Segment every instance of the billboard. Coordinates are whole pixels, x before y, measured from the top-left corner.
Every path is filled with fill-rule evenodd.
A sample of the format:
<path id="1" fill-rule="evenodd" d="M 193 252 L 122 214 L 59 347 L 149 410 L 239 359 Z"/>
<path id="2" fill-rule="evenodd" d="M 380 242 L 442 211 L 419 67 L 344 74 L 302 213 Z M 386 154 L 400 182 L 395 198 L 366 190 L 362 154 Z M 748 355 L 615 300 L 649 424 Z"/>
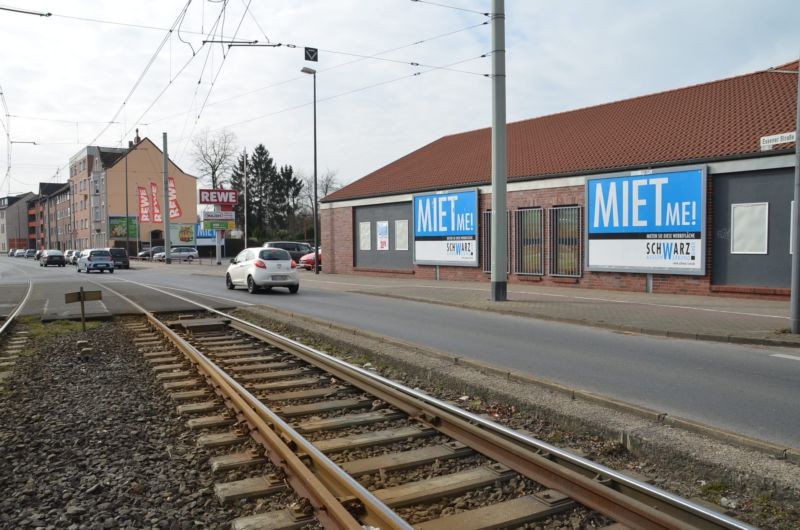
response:
<path id="1" fill-rule="evenodd" d="M 702 166 L 668 171 L 636 171 L 627 176 L 586 178 L 586 263 L 588 271 L 631 272 L 667 274 L 705 275 L 705 234 L 706 168 Z"/>
<path id="2" fill-rule="evenodd" d="M 478 266 L 478 193 L 477 189 L 449 192 L 440 192 L 415 195 L 413 199 L 414 234 L 414 264 L 420 264 L 467 266 Z"/>
<path id="3" fill-rule="evenodd" d="M 181 224 L 175 223 L 169 225 L 170 237 L 170 243 L 174 246 L 196 246 L 195 228 L 195 224 Z"/>
<path id="4" fill-rule="evenodd" d="M 109 239 L 138 239 L 139 235 L 138 226 L 138 218 L 134 216 L 127 217 L 127 224 L 125 216 L 110 216 L 108 220 Z"/>

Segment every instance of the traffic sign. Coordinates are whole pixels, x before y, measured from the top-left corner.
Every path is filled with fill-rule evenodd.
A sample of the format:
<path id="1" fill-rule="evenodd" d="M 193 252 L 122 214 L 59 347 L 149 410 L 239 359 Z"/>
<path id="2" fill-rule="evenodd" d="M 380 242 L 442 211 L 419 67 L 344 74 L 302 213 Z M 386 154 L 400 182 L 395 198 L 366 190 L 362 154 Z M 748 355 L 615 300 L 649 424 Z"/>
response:
<path id="1" fill-rule="evenodd" d="M 310 61 L 317 62 L 318 60 L 318 49 L 316 48 L 305 47 L 304 52 L 305 50 L 305 59 L 306 61 Z"/>
<path id="2" fill-rule="evenodd" d="M 235 221 L 227 220 L 203 220 L 203 228 L 206 230 L 231 230 L 235 228 Z"/>

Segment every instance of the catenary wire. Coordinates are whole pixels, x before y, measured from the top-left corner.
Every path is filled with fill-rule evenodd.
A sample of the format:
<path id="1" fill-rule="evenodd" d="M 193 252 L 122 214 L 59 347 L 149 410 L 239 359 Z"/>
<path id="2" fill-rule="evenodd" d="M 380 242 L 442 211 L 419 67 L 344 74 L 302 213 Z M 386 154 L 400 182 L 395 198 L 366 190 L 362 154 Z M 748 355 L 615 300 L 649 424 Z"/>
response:
<path id="1" fill-rule="evenodd" d="M 485 16 L 489 16 L 491 14 L 488 12 L 484 12 L 476 10 L 443 4 L 426 0 L 410 0 L 413 2 L 426 4 L 435 6 L 464 12 L 468 12 Z"/>

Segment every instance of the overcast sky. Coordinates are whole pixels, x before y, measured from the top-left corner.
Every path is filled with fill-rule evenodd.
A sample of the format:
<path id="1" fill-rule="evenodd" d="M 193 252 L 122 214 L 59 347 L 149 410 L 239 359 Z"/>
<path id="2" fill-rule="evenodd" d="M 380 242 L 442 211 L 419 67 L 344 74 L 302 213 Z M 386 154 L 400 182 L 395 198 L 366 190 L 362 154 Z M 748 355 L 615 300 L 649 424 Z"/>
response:
<path id="1" fill-rule="evenodd" d="M 302 173 L 313 173 L 312 78 L 299 72 L 304 65 L 317 69 L 319 172 L 335 171 L 342 183 L 351 182 L 442 136 L 491 125 L 491 58 L 479 58 L 490 51 L 490 27 L 483 13 L 490 10 L 491 0 L 432 0 L 450 7 L 409 0 L 266 0 L 191 1 L 178 31 L 167 33 L 187 4 L 185 0 L 6 0 L 0 6 L 52 12 L 48 18 L 0 11 L 0 35 L 3 43 L 0 82 L 10 117 L 11 140 L 24 143 L 11 145 L 10 192 L 34 190 L 40 182 L 66 182 L 68 158 L 86 145 L 123 146 L 134 136 L 134 127 L 161 146 L 162 131 L 168 134 L 170 156 L 184 170 L 196 174 L 190 140 L 204 130 L 217 131 L 226 128 L 236 135 L 240 149 L 263 143 L 279 165 L 289 164 Z M 800 53 L 800 3 L 795 0 L 638 0 L 506 0 L 508 122 L 515 121 L 686 86 L 759 70 L 795 60 Z M 227 47 L 202 40 L 239 39 L 283 44 L 279 47 Z M 0 146 L 0 196 L 7 193 L 5 141 Z M 304 62 L 303 45 L 320 48 L 318 63 Z"/>

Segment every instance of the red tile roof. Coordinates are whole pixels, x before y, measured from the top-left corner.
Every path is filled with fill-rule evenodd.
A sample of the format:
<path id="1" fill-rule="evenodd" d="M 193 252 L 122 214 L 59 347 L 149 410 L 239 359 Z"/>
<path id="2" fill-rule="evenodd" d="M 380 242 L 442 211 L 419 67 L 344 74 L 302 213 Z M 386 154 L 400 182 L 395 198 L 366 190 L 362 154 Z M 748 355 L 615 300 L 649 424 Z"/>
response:
<path id="1" fill-rule="evenodd" d="M 798 69 L 798 60 L 767 70 L 674 90 L 508 124 L 508 181 L 515 181 L 699 160 L 715 160 L 760 153 L 759 137 L 796 130 L 797 76 L 785 71 Z M 491 183 L 491 128 L 486 128 L 443 137 L 325 197 L 326 202 Z M 794 148 L 794 144 L 783 144 L 780 149 Z"/>

